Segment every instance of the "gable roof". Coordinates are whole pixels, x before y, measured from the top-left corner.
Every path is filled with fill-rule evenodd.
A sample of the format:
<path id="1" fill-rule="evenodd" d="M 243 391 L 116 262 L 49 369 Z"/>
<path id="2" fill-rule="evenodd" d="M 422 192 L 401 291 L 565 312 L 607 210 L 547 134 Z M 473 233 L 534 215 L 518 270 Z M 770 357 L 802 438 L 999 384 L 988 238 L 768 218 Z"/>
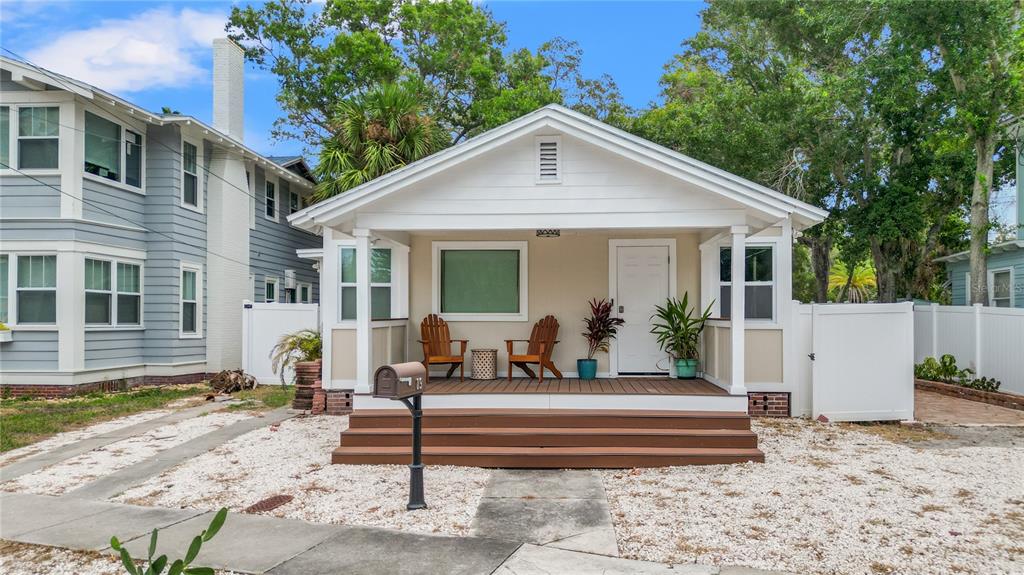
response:
<path id="1" fill-rule="evenodd" d="M 1012 240 L 996 244 L 989 247 L 989 255 L 1019 250 L 1024 250 L 1024 239 L 1019 240 Z M 952 263 L 960 261 L 966 261 L 970 259 L 970 251 L 964 251 L 933 259 L 936 262 Z"/>
<path id="2" fill-rule="evenodd" d="M 780 218 L 791 216 L 798 229 L 812 226 L 824 220 L 829 214 L 824 210 L 639 137 L 559 105 L 550 104 L 510 122 L 436 153 L 295 213 L 288 218 L 294 225 L 307 229 L 321 225 L 429 176 L 477 156 L 504 143 L 544 127 L 548 127 L 628 157 L 653 168 L 699 184 L 705 189 Z"/>

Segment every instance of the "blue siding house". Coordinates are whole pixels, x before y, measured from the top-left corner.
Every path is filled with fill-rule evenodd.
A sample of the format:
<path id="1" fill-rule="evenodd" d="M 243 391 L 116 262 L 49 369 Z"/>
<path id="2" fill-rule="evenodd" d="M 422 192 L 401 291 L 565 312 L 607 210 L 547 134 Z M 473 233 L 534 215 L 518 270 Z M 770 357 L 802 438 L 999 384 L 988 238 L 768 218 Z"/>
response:
<path id="1" fill-rule="evenodd" d="M 300 258 L 296 252 L 322 246 L 321 237 L 288 224 L 287 216 L 305 207 L 315 186 L 305 163 L 292 158 L 284 165 L 245 146 L 243 136 L 243 56 L 240 48 L 224 38 L 214 42 L 214 117 L 212 126 L 184 114 L 154 114 L 95 87 L 18 60 L 0 56 L 0 321 L 10 328 L 0 340 L 0 388 L 17 393 L 56 395 L 108 385 L 196 381 L 222 369 L 241 367 L 243 301 L 316 303 L 320 292 L 314 261 Z"/>

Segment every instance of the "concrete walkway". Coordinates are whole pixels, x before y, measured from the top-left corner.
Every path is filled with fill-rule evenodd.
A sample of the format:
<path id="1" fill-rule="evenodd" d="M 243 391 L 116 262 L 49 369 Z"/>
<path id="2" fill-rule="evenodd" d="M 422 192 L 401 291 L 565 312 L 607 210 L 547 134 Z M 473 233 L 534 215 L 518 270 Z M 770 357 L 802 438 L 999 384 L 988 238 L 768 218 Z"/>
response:
<path id="1" fill-rule="evenodd" d="M 601 476 L 595 470 L 498 470 L 492 472 L 471 527 L 471 534 L 475 536 L 529 543 L 537 545 L 618 557 L 617 541 Z"/>
<path id="2" fill-rule="evenodd" d="M 380 575 L 429 574 L 476 575 L 484 574 L 521 575 L 568 573 L 584 575 L 612 574 L 663 575 L 769 575 L 768 572 L 743 568 L 690 565 L 665 565 L 479 537 L 448 537 L 409 533 L 385 529 L 317 524 L 288 519 L 231 513 L 218 535 L 203 547 L 194 565 L 249 573 L 281 575 L 325 573 Z M 15 493 L 0 494 L 0 539 L 80 550 L 109 551 L 109 537 L 116 535 L 136 558 L 144 558 L 151 529 L 159 529 L 158 554 L 167 554 L 171 560 L 184 555 L 191 540 L 208 525 L 213 512 L 144 507 L 75 498 Z"/>
<path id="3" fill-rule="evenodd" d="M 70 492 L 70 496 L 86 499 L 109 499 L 189 459 L 202 454 L 226 442 L 251 431 L 274 424 L 292 417 L 287 406 L 231 424 L 159 453 L 145 460 L 98 479 Z"/>
<path id="4" fill-rule="evenodd" d="M 223 408 L 223 404 L 206 404 L 179 410 L 163 416 L 105 433 L 90 437 L 31 456 L 13 462 L 0 468 L 0 482 L 9 481 L 63 461 L 127 438 L 143 434 L 162 426 L 171 424 L 202 415 Z"/>

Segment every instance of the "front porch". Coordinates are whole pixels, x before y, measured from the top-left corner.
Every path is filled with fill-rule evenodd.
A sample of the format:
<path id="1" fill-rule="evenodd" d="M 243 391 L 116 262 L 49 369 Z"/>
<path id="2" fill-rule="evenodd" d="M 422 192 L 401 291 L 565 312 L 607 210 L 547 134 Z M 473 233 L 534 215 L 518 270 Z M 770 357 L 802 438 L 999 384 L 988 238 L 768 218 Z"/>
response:
<path id="1" fill-rule="evenodd" d="M 521 377 L 511 379 L 505 378 L 482 380 L 451 378 L 431 378 L 425 392 L 428 395 L 469 394 L 562 394 L 605 395 L 609 394 L 650 395 L 685 395 L 729 396 L 725 390 L 703 379 L 685 380 L 670 378 L 644 377 L 620 377 L 584 380 L 576 378 L 546 379 L 543 383 L 536 379 Z"/>

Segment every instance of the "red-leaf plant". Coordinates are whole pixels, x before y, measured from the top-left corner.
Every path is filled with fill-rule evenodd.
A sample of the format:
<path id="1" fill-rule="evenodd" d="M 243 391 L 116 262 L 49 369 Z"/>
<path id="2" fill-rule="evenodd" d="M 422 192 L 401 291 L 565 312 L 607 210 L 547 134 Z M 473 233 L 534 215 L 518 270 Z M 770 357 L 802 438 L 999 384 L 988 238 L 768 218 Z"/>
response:
<path id="1" fill-rule="evenodd" d="M 593 359 L 597 352 L 608 352 L 611 339 L 616 337 L 618 327 L 624 323 L 623 319 L 612 316 L 612 303 L 606 299 L 593 298 L 589 303 L 592 315 L 584 320 L 585 330 L 582 334 L 588 343 L 588 354 L 587 359 Z"/>

